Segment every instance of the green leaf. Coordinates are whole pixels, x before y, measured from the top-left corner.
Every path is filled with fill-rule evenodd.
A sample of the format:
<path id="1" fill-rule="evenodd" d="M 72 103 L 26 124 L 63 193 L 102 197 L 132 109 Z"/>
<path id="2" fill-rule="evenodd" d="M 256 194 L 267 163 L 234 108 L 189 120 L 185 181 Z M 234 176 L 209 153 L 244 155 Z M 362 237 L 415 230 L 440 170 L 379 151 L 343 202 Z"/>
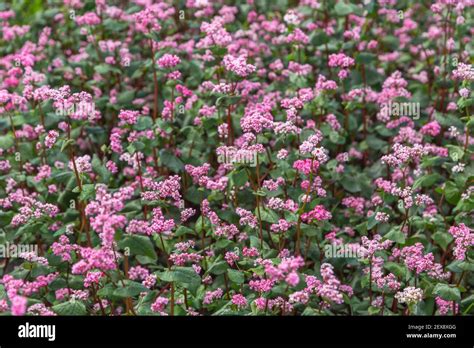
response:
<path id="1" fill-rule="evenodd" d="M 366 52 L 362 52 L 358 54 L 355 60 L 356 60 L 356 63 L 370 64 L 372 62 L 376 59 L 376 55 L 372 53 Z"/>
<path id="2" fill-rule="evenodd" d="M 329 38 L 325 32 L 324 31 L 320 31 L 320 32 L 310 36 L 311 40 L 311 44 L 315 46 L 316 47 L 324 44 L 329 42 Z"/>
<path id="3" fill-rule="evenodd" d="M 182 171 L 184 167 L 184 165 L 182 161 L 168 150 L 162 149 L 160 152 L 160 164 L 165 166 L 173 171 L 177 173 Z"/>
<path id="4" fill-rule="evenodd" d="M 263 221 L 271 223 L 277 223 L 279 219 L 278 215 L 272 210 L 270 210 L 263 208 L 264 209 L 260 209 L 260 214 L 262 222 Z M 255 209 L 255 215 L 258 216 L 258 211 L 259 210 Z"/>
<path id="5" fill-rule="evenodd" d="M 394 262 L 386 262 L 384 265 L 385 268 L 396 276 L 399 277 L 403 279 L 405 279 L 407 271 L 407 270 L 404 266 Z"/>
<path id="6" fill-rule="evenodd" d="M 130 253 L 133 255 L 143 255 L 151 258 L 155 260 L 157 259 L 157 255 L 154 249 L 153 245 L 151 241 L 148 236 L 134 235 L 126 235 L 119 243 L 119 247 L 122 249 L 129 248 Z"/>
<path id="7" fill-rule="evenodd" d="M 117 98 L 117 104 L 122 105 L 131 103 L 134 98 L 135 92 L 133 91 L 126 91 L 121 93 L 120 93 Z"/>
<path id="8" fill-rule="evenodd" d="M 162 280 L 168 282 L 175 282 L 180 285 L 187 289 L 189 289 L 192 293 L 196 293 L 197 289 L 201 283 L 201 278 L 192 267 L 176 267 L 176 268 L 162 272 L 158 273 L 157 276 Z"/>
<path id="9" fill-rule="evenodd" d="M 347 175 L 342 178 L 341 183 L 345 190 L 350 192 L 353 193 L 359 192 L 361 191 L 361 187 L 359 182 L 352 177 Z"/>
<path id="10" fill-rule="evenodd" d="M 303 234 L 309 237 L 320 236 L 321 236 L 322 232 L 320 229 L 314 226 L 302 223 L 301 222 L 300 228 Z"/>
<path id="11" fill-rule="evenodd" d="M 228 269 L 227 272 L 229 279 L 233 282 L 239 284 L 243 284 L 245 279 L 244 274 L 240 271 L 232 269 Z"/>
<path id="12" fill-rule="evenodd" d="M 464 155 L 464 151 L 461 147 L 449 144 L 445 146 L 447 147 L 449 151 L 449 155 L 452 160 L 456 162 L 462 159 Z"/>
<path id="13" fill-rule="evenodd" d="M 447 202 L 453 205 L 456 205 L 460 199 L 461 195 L 458 188 L 457 187 L 454 182 L 450 181 L 447 181 L 445 185 L 445 197 Z"/>
<path id="14" fill-rule="evenodd" d="M 120 287 L 116 289 L 113 293 L 113 295 L 119 297 L 123 298 L 132 297 L 138 296 L 140 293 L 149 291 L 150 290 L 140 283 L 133 281 L 129 281 L 129 279 L 126 283 L 125 287 Z"/>
<path id="15" fill-rule="evenodd" d="M 405 242 L 405 236 L 403 232 L 402 233 L 399 227 L 394 227 L 396 228 L 392 228 L 388 233 L 384 235 L 384 238 L 391 240 L 397 242 L 395 243 L 404 244 Z"/>
<path id="16" fill-rule="evenodd" d="M 86 184 L 82 185 L 82 190 L 81 192 L 79 186 L 76 187 L 71 191 L 76 192 L 80 192 L 79 199 L 79 200 L 83 201 L 87 201 L 94 198 L 95 196 L 95 185 L 93 184 Z"/>
<path id="17" fill-rule="evenodd" d="M 151 117 L 147 116 L 142 116 L 138 118 L 137 123 L 135 126 L 136 129 L 141 131 L 146 130 L 152 129 L 153 123 L 153 121 Z"/>
<path id="18" fill-rule="evenodd" d="M 227 262 L 222 260 L 214 263 L 209 269 L 209 273 L 211 273 L 215 275 L 219 275 L 225 273 L 225 272 L 229 267 Z"/>
<path id="19" fill-rule="evenodd" d="M 474 263 L 466 261 L 463 261 L 459 263 L 458 267 L 465 271 L 472 272 L 474 272 Z"/>
<path id="20" fill-rule="evenodd" d="M 432 235 L 432 239 L 445 250 L 446 250 L 447 246 L 452 242 L 453 238 L 449 233 L 438 231 Z"/>
<path id="21" fill-rule="evenodd" d="M 104 183 L 108 183 L 110 177 L 110 173 L 102 163 L 98 156 L 95 153 L 91 162 L 92 167 L 95 173 L 99 174 L 102 179 L 103 184 Z"/>
<path id="22" fill-rule="evenodd" d="M 86 315 L 87 311 L 85 305 L 81 302 L 77 300 L 70 300 L 70 301 L 59 304 L 52 307 L 52 310 L 59 315 L 67 316 Z"/>
<path id="23" fill-rule="evenodd" d="M 346 16 L 354 12 L 355 10 L 355 6 L 352 4 L 347 4 L 341 1 L 339 1 L 335 6 L 334 8 L 337 15 L 340 16 Z"/>
<path id="24" fill-rule="evenodd" d="M 226 106 L 234 105 L 238 103 L 242 97 L 240 96 L 229 96 L 225 95 L 218 98 L 217 98 L 216 102 L 216 106 L 218 107 L 223 106 L 228 107 Z"/>
<path id="25" fill-rule="evenodd" d="M 438 283 L 435 287 L 433 291 L 433 294 L 437 295 L 444 299 L 444 300 L 453 301 L 458 301 L 461 299 L 461 295 L 459 289 L 455 287 L 452 287 L 446 284 Z"/>
<path id="26" fill-rule="evenodd" d="M 242 186 L 249 181 L 249 179 L 246 170 L 243 169 L 232 173 L 231 178 L 235 186 L 240 187 Z"/>
<path id="27" fill-rule="evenodd" d="M 68 139 L 68 140 L 63 141 L 63 143 L 61 147 L 60 152 L 62 152 L 69 146 L 75 143 L 76 142 L 72 139 Z"/>
<path id="28" fill-rule="evenodd" d="M 368 218 L 367 225 L 367 230 L 369 230 L 376 226 L 376 225 L 380 222 L 375 219 L 376 213 L 373 214 L 373 215 Z"/>
<path id="29" fill-rule="evenodd" d="M 7 149 L 14 145 L 14 140 L 12 135 L 7 135 L 3 136 L 0 136 L 0 148 L 3 149 Z"/>
<path id="30" fill-rule="evenodd" d="M 415 189 L 421 186 L 422 187 L 430 187 L 434 184 L 440 179 L 442 179 L 442 176 L 436 173 L 432 173 L 434 174 L 424 175 L 417 179 L 415 181 L 412 188 Z"/>
<path id="31" fill-rule="evenodd" d="M 373 135 L 369 135 L 367 138 L 367 144 L 369 147 L 370 148 L 374 150 L 379 150 L 384 146 L 388 143 L 387 142 L 382 140 L 377 137 Z"/>

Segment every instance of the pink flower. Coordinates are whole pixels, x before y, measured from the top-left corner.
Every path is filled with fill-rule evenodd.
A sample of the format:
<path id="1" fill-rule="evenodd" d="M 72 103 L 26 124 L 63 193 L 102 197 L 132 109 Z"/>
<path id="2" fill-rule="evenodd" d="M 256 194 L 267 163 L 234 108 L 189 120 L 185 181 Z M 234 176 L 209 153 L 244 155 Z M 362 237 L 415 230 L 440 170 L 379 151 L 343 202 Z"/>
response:
<path id="1" fill-rule="evenodd" d="M 11 311 L 12 315 L 17 316 L 21 316 L 25 314 L 27 307 L 27 298 L 26 298 L 22 296 L 16 296 L 11 299 L 12 306 L 11 304 Z"/>
<path id="2" fill-rule="evenodd" d="M 52 148 L 53 144 L 54 145 L 59 134 L 57 131 L 53 130 L 51 131 L 49 131 L 45 139 L 45 144 L 46 148 Z"/>
<path id="3" fill-rule="evenodd" d="M 165 309 L 169 301 L 169 299 L 165 297 L 159 296 L 151 306 L 151 310 L 154 312 L 157 312 L 161 314 L 162 315 L 166 315 L 164 312 Z"/>
<path id="4" fill-rule="evenodd" d="M 460 260 L 464 260 L 466 256 L 466 253 L 469 248 L 474 245 L 474 233 L 472 233 L 470 228 L 469 228 L 464 224 L 462 223 L 457 226 L 450 227 L 449 232 L 455 239 L 454 256 L 455 254 L 456 259 Z"/>
<path id="5" fill-rule="evenodd" d="M 306 175 L 308 175 L 311 173 L 316 173 L 318 168 L 319 168 L 319 162 L 315 160 L 310 159 L 306 159 L 304 160 L 298 160 L 294 162 L 293 167 L 293 168 L 302 173 Z"/>
<path id="6" fill-rule="evenodd" d="M 313 221 L 314 220 L 320 221 L 324 220 L 328 220 L 332 218 L 332 216 L 330 212 L 325 209 L 322 205 L 317 205 L 314 209 L 309 212 L 302 214 L 301 217 L 302 220 L 308 223 Z"/>
<path id="7" fill-rule="evenodd" d="M 239 309 L 245 308 L 247 305 L 247 300 L 244 296 L 240 294 L 237 294 L 232 296 L 232 304 L 236 305 Z"/>
<path id="8" fill-rule="evenodd" d="M 437 121 L 433 121 L 425 125 L 421 128 L 420 132 L 425 135 L 436 136 L 440 133 L 441 129 L 441 127 Z"/>
<path id="9" fill-rule="evenodd" d="M 246 60 L 246 56 L 240 56 L 236 58 L 231 55 L 226 55 L 223 59 L 223 64 L 226 70 L 232 72 L 241 77 L 246 77 L 256 70 L 255 65 L 247 64 Z"/>
<path id="10" fill-rule="evenodd" d="M 172 68 L 179 64 L 181 61 L 181 60 L 178 56 L 169 54 L 165 54 L 159 59 L 158 59 L 157 63 L 160 68 Z"/>

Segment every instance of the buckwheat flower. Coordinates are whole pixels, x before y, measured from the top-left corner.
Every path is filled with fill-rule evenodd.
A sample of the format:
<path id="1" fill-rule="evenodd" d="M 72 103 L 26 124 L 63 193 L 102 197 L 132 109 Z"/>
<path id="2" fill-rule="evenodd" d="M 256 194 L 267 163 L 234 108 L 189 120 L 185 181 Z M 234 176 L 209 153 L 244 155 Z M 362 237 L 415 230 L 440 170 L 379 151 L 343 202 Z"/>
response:
<path id="1" fill-rule="evenodd" d="M 423 126 L 420 130 L 421 133 L 425 135 L 436 136 L 440 133 L 441 129 L 441 127 L 437 121 L 433 121 Z"/>
<path id="2" fill-rule="evenodd" d="M 147 277 L 143 280 L 142 285 L 150 289 L 155 285 L 157 280 L 157 276 L 153 274 L 149 274 L 151 275 L 145 276 Z"/>
<path id="3" fill-rule="evenodd" d="M 119 126 L 121 126 L 127 124 L 132 125 L 136 124 L 138 119 L 139 113 L 139 111 L 125 110 L 121 109 L 119 114 L 118 117 L 121 121 L 119 122 Z"/>
<path id="4" fill-rule="evenodd" d="M 27 298 L 22 296 L 14 296 L 11 300 L 11 311 L 12 315 L 17 316 L 21 316 L 25 314 L 26 313 L 27 305 Z"/>
<path id="5" fill-rule="evenodd" d="M 244 226 L 249 226 L 252 228 L 256 228 L 258 224 L 257 218 L 249 211 L 242 208 L 237 208 L 236 211 L 237 215 L 241 216 L 240 217 L 239 224 L 243 225 Z"/>
<path id="6" fill-rule="evenodd" d="M 256 66 L 247 63 L 247 57 L 242 55 L 237 58 L 231 55 L 226 55 L 223 59 L 223 64 L 226 70 L 232 72 L 241 77 L 246 77 L 256 70 Z"/>
<path id="7" fill-rule="evenodd" d="M 218 46 L 224 47 L 230 44 L 233 40 L 232 36 L 228 33 L 224 27 L 224 21 L 222 17 L 217 16 L 212 19 L 211 23 L 205 22 L 202 23 L 200 29 L 202 32 L 206 33 L 206 37 L 197 43 L 196 48 L 205 48 L 217 45 Z"/>
<path id="8" fill-rule="evenodd" d="M 107 161 L 106 166 L 107 170 L 108 170 L 113 174 L 119 173 L 118 172 L 118 168 L 116 163 L 112 161 Z"/>
<path id="9" fill-rule="evenodd" d="M 468 81 L 473 81 L 474 79 L 474 68 L 472 65 L 463 63 L 459 63 L 456 69 L 452 72 L 454 79 L 456 79 Z"/>
<path id="10" fill-rule="evenodd" d="M 0 160 L 0 172 L 6 173 L 6 172 L 10 171 L 11 167 L 9 160 Z"/>
<path id="11" fill-rule="evenodd" d="M 332 217 L 331 213 L 325 209 L 322 205 L 317 205 L 314 209 L 309 212 L 302 214 L 301 217 L 302 220 L 308 223 L 313 221 L 314 220 L 320 221 L 327 220 L 331 219 Z"/>
<path id="12" fill-rule="evenodd" d="M 381 296 L 377 296 L 372 302 L 371 304 L 372 306 L 377 308 L 381 308 L 383 304 L 383 297 Z"/>
<path id="13" fill-rule="evenodd" d="M 406 266 L 411 270 L 418 274 L 425 272 L 431 277 L 437 279 L 446 279 L 451 274 L 448 272 L 444 273 L 443 268 L 441 264 L 435 263 L 434 257 L 435 256 L 431 253 L 424 254 L 424 248 L 423 244 L 419 243 L 415 243 L 414 245 L 405 247 L 400 251 L 400 256 L 404 261 Z"/>
<path id="14" fill-rule="evenodd" d="M 292 25 L 296 25 L 300 24 L 301 21 L 299 17 L 299 13 L 296 11 L 292 9 L 291 9 L 287 11 L 283 18 L 286 23 Z"/>
<path id="15" fill-rule="evenodd" d="M 39 264 L 44 266 L 48 266 L 48 261 L 46 258 L 36 255 L 36 253 L 32 252 L 24 252 L 19 254 L 19 257 L 24 259 L 30 262 L 35 262 Z"/>
<path id="16" fill-rule="evenodd" d="M 247 300 L 243 295 L 239 294 L 236 294 L 232 296 L 232 304 L 236 305 L 238 308 L 239 309 L 245 308 L 247 305 Z"/>
<path id="17" fill-rule="evenodd" d="M 446 108 L 447 111 L 453 111 L 457 110 L 457 104 L 454 102 L 449 102 Z"/>
<path id="18" fill-rule="evenodd" d="M 160 31 L 161 27 L 158 22 L 158 18 L 156 18 L 156 14 L 150 9 L 146 8 L 145 10 L 135 13 L 133 16 L 134 21 L 136 30 L 143 33 L 148 33 L 152 31 Z"/>
<path id="19" fill-rule="evenodd" d="M 465 166 L 465 164 L 463 163 L 458 163 L 458 164 L 452 167 L 452 172 L 455 173 L 459 173 L 464 172 Z"/>
<path id="20" fill-rule="evenodd" d="M 282 149 L 277 153 L 276 157 L 281 160 L 286 159 L 288 155 L 288 151 L 286 149 Z"/>
<path id="21" fill-rule="evenodd" d="M 331 54 L 329 57 L 329 63 L 328 63 L 330 67 L 336 67 L 347 68 L 352 66 L 356 64 L 353 58 L 347 56 L 343 53 L 339 53 L 337 54 Z"/>
<path id="22" fill-rule="evenodd" d="M 46 136 L 45 141 L 45 147 L 48 148 L 52 148 L 56 141 L 59 134 L 57 131 L 53 130 L 50 130 Z"/>
<path id="23" fill-rule="evenodd" d="M 426 195 L 422 194 L 417 194 L 415 197 L 415 202 L 417 206 L 425 205 L 427 206 L 433 204 L 433 199 L 430 197 Z"/>
<path id="24" fill-rule="evenodd" d="M 309 299 L 309 294 L 305 291 L 298 291 L 289 295 L 289 302 L 292 303 L 299 303 L 304 304 L 308 303 Z"/>
<path id="25" fill-rule="evenodd" d="M 289 273 L 285 279 L 286 283 L 291 286 L 295 286 L 298 285 L 300 279 L 299 278 L 298 274 L 294 271 L 290 273 Z"/>
<path id="26" fill-rule="evenodd" d="M 76 168 L 79 173 L 87 173 L 92 171 L 92 166 L 90 162 L 91 161 L 91 157 L 89 155 L 85 155 L 80 157 L 76 157 L 75 160 Z M 69 168 L 74 171 L 74 165 L 72 161 L 69 161 Z"/>
<path id="27" fill-rule="evenodd" d="M 316 82 L 315 89 L 315 94 L 318 95 L 319 95 L 321 91 L 326 90 L 333 90 L 337 89 L 337 85 L 335 81 L 331 80 L 326 80 L 328 79 L 324 76 L 320 74 L 318 77 L 317 84 Z"/>
<path id="28" fill-rule="evenodd" d="M 418 303 L 419 302 L 423 299 L 423 290 L 418 288 L 412 287 L 407 287 L 403 291 L 395 293 L 395 297 L 399 302 L 400 303 L 405 303 L 409 305 Z"/>
<path id="29" fill-rule="evenodd" d="M 338 77 L 342 80 L 346 79 L 349 75 L 349 71 L 347 69 L 343 69 L 338 72 Z"/>
<path id="30" fill-rule="evenodd" d="M 333 302 L 339 304 L 344 303 L 343 296 L 341 289 L 341 285 L 339 280 L 335 277 L 332 264 L 327 263 L 323 263 L 321 266 L 320 271 L 322 278 L 322 282 L 313 276 L 306 276 L 305 282 L 307 286 L 306 285 L 305 291 L 309 293 L 315 292 L 319 296 L 326 302 Z"/>
<path id="31" fill-rule="evenodd" d="M 381 222 L 388 222 L 389 218 L 389 215 L 387 213 L 381 212 L 377 212 L 375 216 L 375 220 Z"/>
<path id="32" fill-rule="evenodd" d="M 184 209 L 180 214 L 180 219 L 182 223 L 186 222 L 188 220 L 193 216 L 196 214 L 196 210 L 192 208 L 186 208 L 188 209 Z"/>
<path id="33" fill-rule="evenodd" d="M 157 62 L 158 66 L 163 69 L 167 69 L 172 68 L 179 64 L 181 61 L 181 60 L 178 56 L 170 54 L 164 54 Z"/>
<path id="34" fill-rule="evenodd" d="M 169 301 L 168 298 L 167 298 L 160 296 L 154 301 L 155 302 L 151 305 L 151 309 L 153 312 L 157 312 L 161 314 L 162 315 L 167 315 L 163 312 L 167 305 Z"/>
<path id="35" fill-rule="evenodd" d="M 227 124 L 222 124 L 220 125 L 219 125 L 217 130 L 218 130 L 219 137 L 223 138 L 224 139 L 228 138 L 229 131 L 228 126 Z"/>
<path id="36" fill-rule="evenodd" d="M 309 44 L 310 39 L 309 38 L 301 29 L 297 28 L 287 36 L 286 41 L 288 43 L 304 44 L 305 45 Z"/>
<path id="37" fill-rule="evenodd" d="M 459 93 L 461 97 L 465 98 L 469 98 L 470 92 L 471 91 L 467 88 L 463 88 L 459 90 Z"/>
<path id="38" fill-rule="evenodd" d="M 342 203 L 346 207 L 354 209 L 355 213 L 359 215 L 363 215 L 364 208 L 365 204 L 365 199 L 361 197 L 345 197 L 347 198 L 343 198 Z"/>
<path id="39" fill-rule="evenodd" d="M 438 296 L 437 296 L 435 300 L 438 311 L 440 315 L 446 315 L 453 310 L 453 301 L 451 301 L 445 300 Z M 457 312 L 459 309 L 459 304 L 456 303 L 454 306 L 455 306 L 455 311 Z"/>
<path id="40" fill-rule="evenodd" d="M 136 280 L 140 280 L 144 279 L 149 275 L 149 271 L 145 268 L 141 266 L 133 266 L 135 267 L 131 267 L 129 271 L 129 279 Z"/>
<path id="41" fill-rule="evenodd" d="M 100 24 L 101 22 L 100 18 L 98 17 L 96 13 L 92 12 L 88 12 L 81 16 L 77 16 L 76 19 L 77 24 L 82 25 L 91 25 L 91 26 Z"/>
<path id="42" fill-rule="evenodd" d="M 453 253 L 457 260 L 465 260 L 467 250 L 474 245 L 474 233 L 471 233 L 471 229 L 462 223 L 457 226 L 450 227 L 449 232 L 455 239 L 455 245 Z"/>
<path id="43" fill-rule="evenodd" d="M 231 239 L 230 240 L 234 238 L 234 236 L 238 235 L 240 232 L 236 226 L 232 224 L 228 225 L 225 225 L 217 227 L 215 231 L 215 235 L 218 236 L 225 236 L 227 239 Z"/>
<path id="44" fill-rule="evenodd" d="M 86 276 L 84 280 L 84 285 L 86 288 L 91 286 L 93 284 L 99 284 L 100 280 L 103 276 L 104 275 L 102 272 L 98 271 L 93 271 L 95 272 L 87 272 Z"/>
<path id="45" fill-rule="evenodd" d="M 58 315 L 46 307 L 43 303 L 37 303 L 28 307 L 27 312 L 28 315 L 45 316 L 55 316 Z"/>
<path id="46" fill-rule="evenodd" d="M 461 194 L 461 199 L 466 200 L 468 200 L 471 196 L 472 195 L 474 194 L 474 186 L 471 186 L 467 188 L 466 191 Z"/>
<path id="47" fill-rule="evenodd" d="M 244 247 L 242 251 L 242 254 L 246 257 L 255 257 L 259 256 L 259 254 L 258 250 L 254 247 L 249 248 L 245 247 Z"/>
<path id="48" fill-rule="evenodd" d="M 204 296 L 203 303 L 203 304 L 208 305 L 212 303 L 216 300 L 221 298 L 223 294 L 223 290 L 220 288 L 215 289 L 217 290 L 211 291 L 207 291 Z"/>
<path id="49" fill-rule="evenodd" d="M 225 257 L 224 257 L 227 262 L 230 266 L 233 266 L 236 261 L 239 260 L 239 255 L 234 252 L 226 252 Z"/>
<path id="50" fill-rule="evenodd" d="M 279 219 L 278 223 L 277 224 L 273 224 L 270 226 L 270 230 L 275 233 L 282 233 L 288 231 L 288 229 L 295 223 L 289 222 L 283 219 Z"/>
<path id="51" fill-rule="evenodd" d="M 306 159 L 304 160 L 298 160 L 294 162 L 293 167 L 295 169 L 299 172 L 308 175 L 311 173 L 316 173 L 319 167 L 319 162 L 315 160 L 310 159 Z"/>
<path id="52" fill-rule="evenodd" d="M 53 184 L 52 185 L 48 185 L 48 193 L 53 194 L 57 192 L 58 190 L 57 186 Z"/>

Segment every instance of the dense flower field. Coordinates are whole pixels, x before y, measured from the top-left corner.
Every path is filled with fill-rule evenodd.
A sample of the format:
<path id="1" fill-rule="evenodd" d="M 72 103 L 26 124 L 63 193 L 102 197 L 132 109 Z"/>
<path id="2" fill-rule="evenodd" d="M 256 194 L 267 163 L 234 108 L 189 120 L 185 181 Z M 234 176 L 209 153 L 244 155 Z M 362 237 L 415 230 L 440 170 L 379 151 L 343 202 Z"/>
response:
<path id="1" fill-rule="evenodd" d="M 0 249 L 2 260 L 0 284 L 0 312 L 4 315 L 460 315 L 474 314 L 474 243 L 473 218 L 474 199 L 473 72 L 473 0 L 399 1 L 262 0 L 232 1 L 191 0 L 167 1 L 48 0 L 15 2 L 0 9 Z"/>

